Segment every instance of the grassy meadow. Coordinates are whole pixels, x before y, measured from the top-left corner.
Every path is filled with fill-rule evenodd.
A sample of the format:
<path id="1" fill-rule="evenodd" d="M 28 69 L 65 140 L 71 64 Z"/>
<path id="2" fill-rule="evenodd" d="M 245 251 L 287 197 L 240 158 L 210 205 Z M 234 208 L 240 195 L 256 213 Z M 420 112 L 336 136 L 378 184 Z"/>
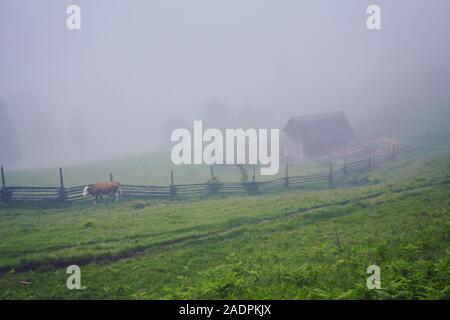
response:
<path id="1" fill-rule="evenodd" d="M 0 204 L 0 299 L 255 299 L 450 299 L 450 153 L 435 156 L 403 157 L 394 162 L 387 162 L 364 174 L 371 183 L 354 187 L 350 176 L 337 188 L 322 190 L 291 190 L 266 195 L 246 196 L 224 196 L 187 200 L 136 200 L 102 203 L 92 206 L 88 203 L 76 203 L 68 205 Z M 83 184 L 87 176 L 95 181 L 112 171 L 118 178 L 134 183 L 163 183 L 170 174 L 167 166 L 146 167 L 147 174 L 134 170 L 145 158 L 102 165 L 67 168 L 65 172 L 67 185 Z M 8 173 L 8 179 L 16 184 L 51 184 L 49 170 Z M 72 264 L 80 265 L 82 290 L 68 290 L 66 268 Z M 370 290 L 366 288 L 367 267 L 374 264 L 381 268 L 381 290 Z M 183 180 L 204 181 L 208 179 L 208 167 L 199 167 L 174 173 Z M 239 182 L 239 172 L 234 168 L 226 168 L 217 175 Z"/>

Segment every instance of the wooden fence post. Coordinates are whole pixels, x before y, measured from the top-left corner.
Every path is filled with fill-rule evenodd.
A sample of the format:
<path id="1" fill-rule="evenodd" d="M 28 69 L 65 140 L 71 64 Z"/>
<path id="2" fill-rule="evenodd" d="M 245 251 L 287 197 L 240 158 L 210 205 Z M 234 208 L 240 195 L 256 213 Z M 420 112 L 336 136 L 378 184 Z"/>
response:
<path id="1" fill-rule="evenodd" d="M 375 167 L 377 163 L 377 145 L 375 144 L 371 149 L 371 154 L 369 158 L 370 158 L 369 165 L 369 169 Z"/>
<path id="2" fill-rule="evenodd" d="M 394 161 L 395 161 L 396 152 L 395 148 L 396 148 L 395 146 L 391 146 L 391 160 Z"/>
<path id="3" fill-rule="evenodd" d="M 67 197 L 64 186 L 63 173 L 62 168 L 59 168 L 60 187 L 59 189 L 58 196 L 58 200 L 63 202 L 67 200 Z"/>
<path id="4" fill-rule="evenodd" d="M 377 144 L 376 144 L 372 147 L 371 152 L 371 154 L 369 162 L 369 168 L 371 168 L 376 167 L 377 163 L 376 164 L 377 152 Z"/>
<path id="5" fill-rule="evenodd" d="M 348 157 L 345 157 L 343 169 L 343 175 L 346 175 L 347 171 L 347 169 Z"/>
<path id="6" fill-rule="evenodd" d="M 64 183 L 62 171 L 62 168 L 59 168 L 60 185 L 60 188 L 63 189 L 64 189 Z"/>
<path id="7" fill-rule="evenodd" d="M 332 187 L 333 185 L 333 180 L 334 170 L 332 161 L 330 161 L 329 166 L 329 186 Z"/>
<path id="8" fill-rule="evenodd" d="M 285 182 L 284 184 L 286 188 L 289 187 L 289 182 L 288 167 L 288 163 L 286 163 L 285 170 Z"/>
<path id="9" fill-rule="evenodd" d="M 210 193 L 214 193 L 218 191 L 219 187 L 219 181 L 217 180 L 216 179 L 214 175 L 213 167 L 211 164 L 210 169 L 210 173 L 211 177 L 209 182 L 208 183 L 208 190 Z"/>
<path id="10" fill-rule="evenodd" d="M 2 164 L 0 168 L 1 172 L 1 179 L 2 185 L 1 190 L 1 194 L 0 194 L 2 202 L 7 200 L 6 194 L 7 196 L 6 189 L 6 184 L 5 179 L 4 168 Z"/>
<path id="11" fill-rule="evenodd" d="M 256 168 L 257 167 L 253 166 L 253 170 L 252 183 L 255 183 L 256 181 L 255 174 L 256 176 Z"/>
<path id="12" fill-rule="evenodd" d="M 113 175 L 111 172 L 109 175 L 110 182 L 113 182 Z"/>
<path id="13" fill-rule="evenodd" d="M 252 181 L 249 186 L 251 187 L 248 190 L 252 193 L 256 193 L 258 188 L 257 189 L 256 178 L 256 167 L 254 164 L 253 169 Z"/>
<path id="14" fill-rule="evenodd" d="M 1 166 L 1 174 L 2 188 L 5 188 L 6 186 L 4 171 L 4 168 L 2 164 Z"/>
<path id="15" fill-rule="evenodd" d="M 176 187 L 174 183 L 174 175 L 172 170 L 171 172 L 171 179 L 170 192 L 172 197 L 174 198 L 176 197 L 176 193 L 177 193 Z"/>

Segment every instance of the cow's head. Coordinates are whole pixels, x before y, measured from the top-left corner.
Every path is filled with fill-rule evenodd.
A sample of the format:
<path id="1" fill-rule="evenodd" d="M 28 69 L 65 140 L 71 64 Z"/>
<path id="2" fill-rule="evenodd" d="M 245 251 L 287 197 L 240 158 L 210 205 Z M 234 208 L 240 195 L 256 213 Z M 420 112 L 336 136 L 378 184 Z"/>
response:
<path id="1" fill-rule="evenodd" d="M 88 188 L 90 187 L 86 186 L 85 185 L 82 195 L 85 196 L 89 195 Z"/>

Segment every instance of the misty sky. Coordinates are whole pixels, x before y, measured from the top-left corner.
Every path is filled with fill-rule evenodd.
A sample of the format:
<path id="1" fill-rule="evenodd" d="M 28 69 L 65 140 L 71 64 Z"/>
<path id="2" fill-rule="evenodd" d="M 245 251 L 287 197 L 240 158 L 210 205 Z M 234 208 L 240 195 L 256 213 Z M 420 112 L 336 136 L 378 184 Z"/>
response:
<path id="1" fill-rule="evenodd" d="M 13 166 L 53 166 L 136 154 L 162 148 L 171 148 L 170 131 L 177 126 L 191 126 L 194 119 L 209 118 L 212 125 L 277 128 L 283 126 L 289 117 L 328 111 L 345 110 L 358 132 L 358 123 L 371 123 L 370 131 L 385 130 L 387 134 L 395 131 L 390 120 L 394 119 L 406 128 L 431 120 L 431 115 L 449 115 L 450 98 L 450 4 L 448 0 L 419 1 L 309 0 L 178 0 L 119 1 L 103 0 L 41 1 L 0 0 L 0 97 L 5 103 L 16 129 L 21 157 Z M 366 9 L 371 3 L 381 6 L 382 31 L 369 31 L 366 27 Z M 82 14 L 82 30 L 67 30 L 66 25 L 66 8 L 71 4 L 80 5 Z M 438 116 L 433 126 L 447 126 L 447 118 Z"/>

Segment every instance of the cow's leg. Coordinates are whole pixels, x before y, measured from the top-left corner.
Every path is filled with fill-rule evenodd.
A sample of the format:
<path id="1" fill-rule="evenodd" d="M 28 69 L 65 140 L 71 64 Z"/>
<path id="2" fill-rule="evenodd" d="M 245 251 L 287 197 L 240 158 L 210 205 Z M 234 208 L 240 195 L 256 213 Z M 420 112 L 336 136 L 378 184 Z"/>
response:
<path id="1" fill-rule="evenodd" d="M 120 196 L 119 192 L 116 192 L 114 193 L 115 199 L 116 204 L 119 200 L 119 196 Z"/>
<path id="2" fill-rule="evenodd" d="M 105 200 L 103 198 L 101 194 L 99 196 L 102 201 L 104 202 Z"/>
<path id="3" fill-rule="evenodd" d="M 96 195 L 94 200 L 93 205 L 95 205 L 99 196 L 97 195 Z"/>

